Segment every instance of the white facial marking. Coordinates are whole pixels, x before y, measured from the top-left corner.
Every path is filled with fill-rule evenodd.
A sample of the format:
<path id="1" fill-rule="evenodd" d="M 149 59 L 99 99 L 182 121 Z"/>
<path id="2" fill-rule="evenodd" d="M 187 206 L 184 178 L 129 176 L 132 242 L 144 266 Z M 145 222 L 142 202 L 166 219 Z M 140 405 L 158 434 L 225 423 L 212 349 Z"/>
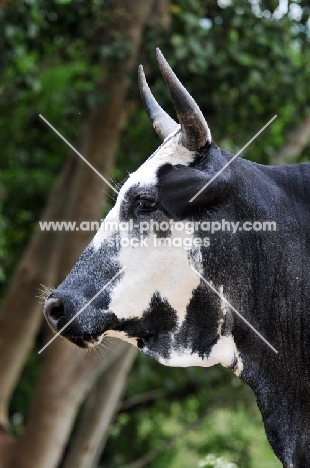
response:
<path id="1" fill-rule="evenodd" d="M 149 308 L 151 299 L 155 293 L 159 293 L 162 298 L 166 299 L 170 306 L 178 312 L 178 318 L 179 322 L 183 321 L 186 314 L 186 309 L 192 297 L 193 290 L 199 285 L 200 279 L 190 267 L 187 251 L 180 247 L 168 247 L 153 245 L 157 242 L 154 233 L 149 233 L 147 247 L 141 247 L 133 248 L 131 247 L 121 248 L 119 256 L 120 265 L 126 265 L 126 269 L 122 278 L 111 292 L 111 300 L 109 308 L 119 317 L 123 318 L 136 317 L 141 317 L 144 311 Z"/>
<path id="2" fill-rule="evenodd" d="M 227 336 L 221 336 L 217 342 L 212 348 L 210 355 L 206 358 L 202 358 L 196 353 L 194 353 L 189 349 L 172 350 L 170 358 L 166 360 L 161 358 L 158 361 L 167 366 L 178 367 L 200 366 L 201 367 L 210 367 L 216 364 L 221 364 L 225 367 L 230 367 L 235 361 L 237 358 L 237 363 L 234 369 L 235 374 L 239 376 L 243 368 L 243 364 L 233 338 L 232 335 Z"/>

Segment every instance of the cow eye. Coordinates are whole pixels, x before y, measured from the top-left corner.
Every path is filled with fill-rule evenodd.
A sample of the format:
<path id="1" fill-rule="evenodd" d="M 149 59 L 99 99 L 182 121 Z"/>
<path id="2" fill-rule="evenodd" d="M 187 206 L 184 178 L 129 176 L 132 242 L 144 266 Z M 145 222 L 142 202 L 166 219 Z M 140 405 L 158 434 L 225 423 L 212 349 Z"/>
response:
<path id="1" fill-rule="evenodd" d="M 153 199 L 140 198 L 136 200 L 135 207 L 135 212 L 138 213 L 143 213 L 150 212 L 156 209 L 157 208 L 157 204 L 155 200 Z"/>

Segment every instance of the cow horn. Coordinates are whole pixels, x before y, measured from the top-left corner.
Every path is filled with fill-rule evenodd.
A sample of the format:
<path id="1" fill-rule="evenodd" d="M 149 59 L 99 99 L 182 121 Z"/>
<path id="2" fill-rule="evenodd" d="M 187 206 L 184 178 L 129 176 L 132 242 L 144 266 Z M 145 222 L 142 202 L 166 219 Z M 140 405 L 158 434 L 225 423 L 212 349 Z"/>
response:
<path id="1" fill-rule="evenodd" d="M 190 150 L 194 151 L 204 146 L 207 142 L 211 142 L 211 133 L 206 121 L 200 109 L 192 97 L 178 79 L 158 47 L 156 50 L 156 55 L 160 70 L 167 85 L 182 129 L 182 145 Z"/>
<path id="2" fill-rule="evenodd" d="M 142 65 L 140 65 L 138 69 L 138 80 L 139 88 L 142 100 L 148 115 L 151 121 L 156 132 L 163 141 L 168 135 L 169 135 L 176 130 L 179 126 L 159 105 L 151 92 L 146 80 Z"/>

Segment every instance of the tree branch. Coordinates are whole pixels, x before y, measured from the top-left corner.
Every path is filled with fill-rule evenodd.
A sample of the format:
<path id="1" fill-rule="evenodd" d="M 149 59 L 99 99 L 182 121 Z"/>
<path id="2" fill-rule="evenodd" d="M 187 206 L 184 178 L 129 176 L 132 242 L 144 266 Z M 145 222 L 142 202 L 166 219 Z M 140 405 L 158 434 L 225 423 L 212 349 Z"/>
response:
<path id="1" fill-rule="evenodd" d="M 165 397 L 165 401 L 171 401 L 180 400 L 185 398 L 192 394 L 196 394 L 199 389 L 198 385 L 194 383 L 190 383 L 187 385 L 182 387 L 181 389 L 169 392 L 163 389 L 156 389 L 139 395 L 135 395 L 122 402 L 119 408 L 119 413 L 136 411 L 138 409 L 144 409 L 153 406 L 157 399 L 161 397 Z"/>
<path id="2" fill-rule="evenodd" d="M 304 149 L 310 142 L 310 115 L 308 115 L 289 135 L 285 144 L 276 152 L 271 161 L 272 164 L 277 165 L 290 163 L 294 163 L 297 157 L 301 154 Z"/>
<path id="3" fill-rule="evenodd" d="M 135 395 L 126 399 L 120 404 L 118 412 L 120 413 L 125 412 L 135 411 L 136 409 L 145 408 L 146 406 L 150 406 L 159 398 L 166 396 L 166 392 L 163 388 L 159 388 L 146 392 L 142 394 Z"/>

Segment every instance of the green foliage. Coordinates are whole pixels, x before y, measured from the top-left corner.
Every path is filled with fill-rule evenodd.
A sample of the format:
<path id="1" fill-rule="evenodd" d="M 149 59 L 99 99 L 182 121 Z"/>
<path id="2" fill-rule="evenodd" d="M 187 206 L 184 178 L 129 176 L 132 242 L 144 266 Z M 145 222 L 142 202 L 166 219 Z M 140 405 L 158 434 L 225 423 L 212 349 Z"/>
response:
<path id="1" fill-rule="evenodd" d="M 208 120 L 215 141 L 232 151 L 238 151 L 273 115 L 278 114 L 277 126 L 269 129 L 252 145 L 246 150 L 246 157 L 259 162 L 268 163 L 270 157 L 276 149 L 284 143 L 288 130 L 308 112 L 310 99 L 308 83 L 310 69 L 306 51 L 309 53 L 309 22 L 303 26 L 291 16 L 285 15 L 277 19 L 268 14 L 265 8 L 262 15 L 252 2 L 241 1 L 233 2 L 221 2 L 208 4 L 206 11 L 204 3 L 197 0 L 185 1 L 181 0 L 173 4 L 173 30 L 169 37 L 159 42 L 169 59 L 170 64 L 175 68 L 180 79 L 194 96 Z M 167 90 L 162 90 L 155 95 L 168 98 Z M 152 61 L 152 70 L 158 71 L 156 64 Z M 148 47 L 148 56 L 152 56 L 152 48 Z M 303 18 L 307 15 L 305 8 Z"/>
<path id="2" fill-rule="evenodd" d="M 147 468 L 161 468 L 165 466 L 172 468 L 184 468 L 193 467 L 208 454 L 212 453 L 217 458 L 224 457 L 243 468 L 261 468 L 263 459 L 265 468 L 280 467 L 268 444 L 261 422 L 261 416 L 256 406 L 254 395 L 232 372 L 219 366 L 208 369 L 196 368 L 174 368 L 164 367 L 140 354 L 127 382 L 126 398 L 129 403 L 135 395 L 147 395 L 154 390 L 162 391 L 143 403 L 135 405 L 120 413 L 110 432 L 110 437 L 102 458 L 102 466 L 109 468 L 124 467 L 148 453 L 159 450 L 153 460 L 147 464 Z"/>
<path id="3" fill-rule="evenodd" d="M 236 464 L 228 462 L 223 458 L 216 458 L 213 454 L 209 454 L 202 460 L 198 463 L 198 468 L 238 468 Z"/>

